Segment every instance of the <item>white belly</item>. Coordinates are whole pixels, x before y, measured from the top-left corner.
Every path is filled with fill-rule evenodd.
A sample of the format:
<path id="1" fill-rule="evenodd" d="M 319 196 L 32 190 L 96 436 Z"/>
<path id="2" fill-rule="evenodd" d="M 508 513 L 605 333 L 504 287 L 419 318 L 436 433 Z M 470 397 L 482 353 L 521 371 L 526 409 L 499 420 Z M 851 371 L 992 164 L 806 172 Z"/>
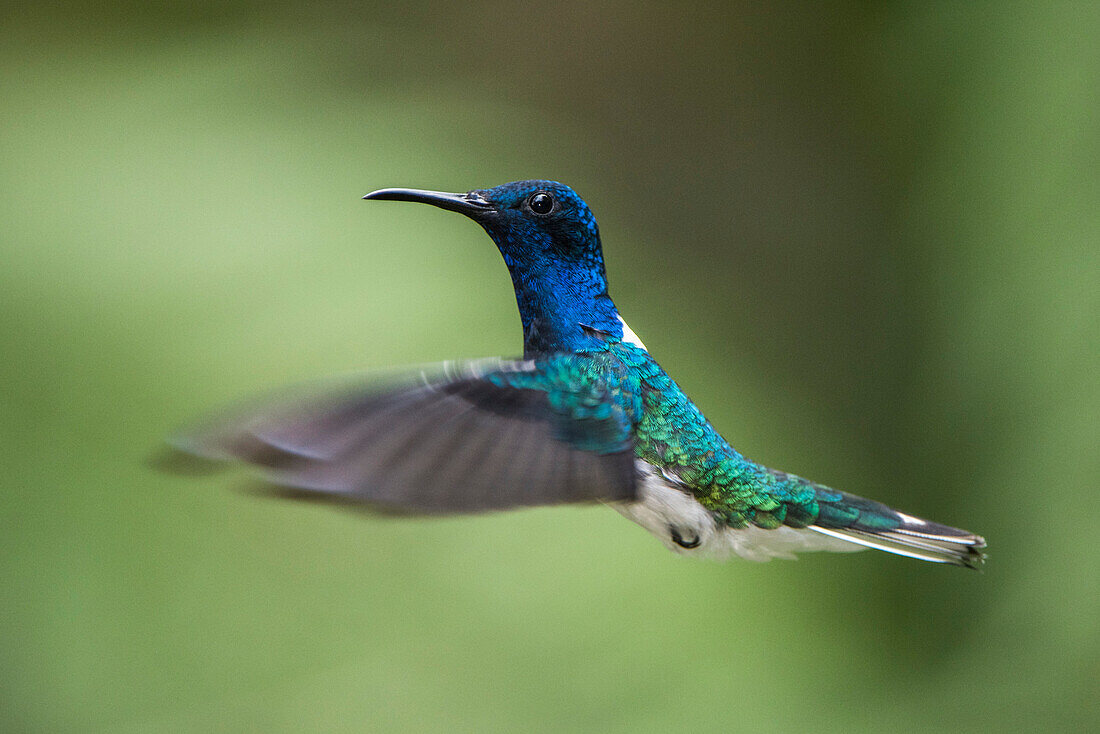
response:
<path id="1" fill-rule="evenodd" d="M 733 529 L 717 521 L 712 513 L 671 477 L 664 474 L 661 469 L 638 459 L 635 465 L 639 473 L 639 500 L 627 503 L 616 503 L 612 505 L 621 514 L 650 531 L 669 549 L 681 554 L 720 559 L 735 555 L 748 560 L 765 561 L 775 558 L 795 559 L 795 552 L 818 551 L 858 551 L 861 546 L 808 530 L 783 527 L 769 530 L 753 527 Z"/>

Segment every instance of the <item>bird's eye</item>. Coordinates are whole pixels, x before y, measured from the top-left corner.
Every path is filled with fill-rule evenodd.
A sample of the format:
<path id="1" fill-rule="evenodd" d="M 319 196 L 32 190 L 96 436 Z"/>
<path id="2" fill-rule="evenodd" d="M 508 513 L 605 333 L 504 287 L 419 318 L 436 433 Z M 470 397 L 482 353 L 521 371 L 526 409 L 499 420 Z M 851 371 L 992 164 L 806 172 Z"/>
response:
<path id="1" fill-rule="evenodd" d="M 539 192 L 534 194 L 528 199 L 527 204 L 530 210 L 537 215 L 545 215 L 550 213 L 554 206 L 554 200 L 552 196 L 544 192 Z"/>

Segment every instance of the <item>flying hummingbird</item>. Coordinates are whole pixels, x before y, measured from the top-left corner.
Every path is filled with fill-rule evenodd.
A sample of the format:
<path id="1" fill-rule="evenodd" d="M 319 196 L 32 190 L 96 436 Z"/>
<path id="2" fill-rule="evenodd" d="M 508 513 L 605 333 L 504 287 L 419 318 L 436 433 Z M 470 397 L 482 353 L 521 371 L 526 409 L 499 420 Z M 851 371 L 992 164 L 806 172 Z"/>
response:
<path id="1" fill-rule="evenodd" d="M 365 199 L 421 202 L 466 215 L 484 228 L 502 254 L 512 279 L 523 329 L 524 357 L 442 365 L 384 387 L 362 385 L 259 404 L 215 420 L 175 441 L 176 447 L 206 458 L 238 460 L 261 468 L 266 479 L 299 495 L 359 503 L 381 512 L 455 514 L 564 503 L 605 502 L 655 535 L 671 550 L 685 554 L 765 560 L 809 550 L 849 551 L 870 547 L 917 559 L 976 568 L 984 561 L 982 536 L 937 523 L 752 462 L 731 447 L 651 355 L 620 315 L 609 295 L 599 230 L 589 206 L 570 188 L 554 181 L 528 180 L 460 194 L 396 188 L 373 191 Z"/>

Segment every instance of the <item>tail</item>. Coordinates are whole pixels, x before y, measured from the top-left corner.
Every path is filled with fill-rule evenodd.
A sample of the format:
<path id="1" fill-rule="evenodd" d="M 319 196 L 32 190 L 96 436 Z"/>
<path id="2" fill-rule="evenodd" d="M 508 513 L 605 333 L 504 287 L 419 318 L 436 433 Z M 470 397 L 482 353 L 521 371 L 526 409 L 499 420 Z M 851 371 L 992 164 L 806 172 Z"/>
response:
<path id="1" fill-rule="evenodd" d="M 986 547 L 985 538 L 967 531 L 926 520 L 899 512 L 877 502 L 829 489 L 817 492 L 820 511 L 817 522 L 807 528 L 819 533 L 857 544 L 912 558 L 979 569 L 985 560 L 985 555 L 980 551 Z"/>
<path id="2" fill-rule="evenodd" d="M 983 550 L 986 546 L 985 538 L 973 533 L 902 513 L 878 502 L 838 491 L 789 475 L 773 472 L 788 483 L 808 485 L 813 489 L 818 510 L 816 518 L 805 529 L 855 544 L 921 560 L 979 569 L 985 560 Z"/>

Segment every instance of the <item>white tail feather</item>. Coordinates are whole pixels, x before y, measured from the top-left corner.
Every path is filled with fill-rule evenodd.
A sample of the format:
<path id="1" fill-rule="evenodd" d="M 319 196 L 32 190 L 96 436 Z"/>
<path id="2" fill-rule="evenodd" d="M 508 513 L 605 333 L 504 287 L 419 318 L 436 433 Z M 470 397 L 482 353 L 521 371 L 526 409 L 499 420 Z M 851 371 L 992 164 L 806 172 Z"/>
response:
<path id="1" fill-rule="evenodd" d="M 958 565 L 977 569 L 986 558 L 979 549 L 985 547 L 985 540 L 977 535 L 957 536 L 938 535 L 902 529 L 873 534 L 849 529 L 833 529 L 810 525 L 809 530 L 859 545 L 925 561 Z"/>

